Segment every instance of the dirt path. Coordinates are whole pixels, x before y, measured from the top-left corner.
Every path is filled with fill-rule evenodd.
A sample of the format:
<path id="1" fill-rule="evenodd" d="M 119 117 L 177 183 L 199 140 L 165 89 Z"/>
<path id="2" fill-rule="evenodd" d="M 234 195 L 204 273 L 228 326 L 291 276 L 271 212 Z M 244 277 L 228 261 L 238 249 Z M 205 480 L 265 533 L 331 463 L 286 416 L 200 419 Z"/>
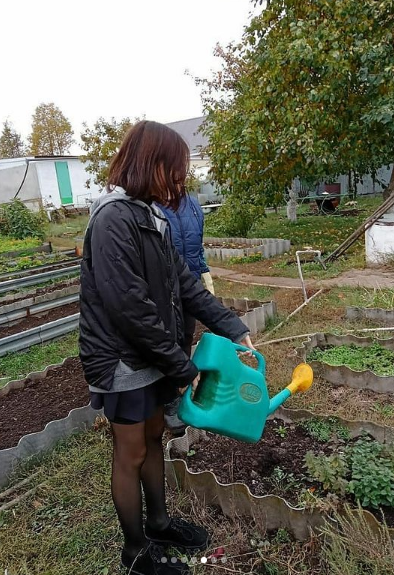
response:
<path id="1" fill-rule="evenodd" d="M 376 269 L 356 269 L 345 272 L 334 278 L 318 280 L 307 279 L 305 282 L 307 286 L 311 288 L 326 287 L 363 287 L 371 289 L 376 288 L 394 288 L 394 272 L 389 272 Z M 272 287 L 294 289 L 300 289 L 301 286 L 299 278 L 274 277 L 270 276 L 260 276 L 234 272 L 229 269 L 215 267 L 211 267 L 211 272 L 214 277 L 219 277 L 229 281 L 246 283 L 252 285 L 263 285 L 268 287 Z"/>

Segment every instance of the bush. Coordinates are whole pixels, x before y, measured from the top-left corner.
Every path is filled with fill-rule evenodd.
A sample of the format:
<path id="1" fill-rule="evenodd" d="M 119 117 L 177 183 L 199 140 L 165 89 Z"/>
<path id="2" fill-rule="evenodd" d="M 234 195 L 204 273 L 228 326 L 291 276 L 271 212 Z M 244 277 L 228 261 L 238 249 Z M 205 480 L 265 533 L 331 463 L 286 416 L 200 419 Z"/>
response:
<path id="1" fill-rule="evenodd" d="M 258 219 L 264 216 L 264 209 L 261 205 L 245 202 L 236 197 L 229 196 L 226 200 L 225 204 L 215 213 L 210 215 L 206 218 L 206 234 L 212 234 L 221 237 L 225 237 L 229 236 L 236 237 L 246 237 Z"/>
<path id="2" fill-rule="evenodd" d="M 9 203 L 0 207 L 0 234 L 21 240 L 29 237 L 33 237 L 42 240 L 45 238 L 48 221 L 44 210 L 37 213 L 32 212 L 24 205 L 22 201 L 18 199 L 14 199 Z"/>
<path id="3" fill-rule="evenodd" d="M 346 493 L 354 495 L 355 499 L 364 507 L 378 508 L 382 506 L 394 507 L 394 454 L 390 448 L 367 437 L 362 437 L 353 444 L 346 447 L 343 453 L 335 454 L 328 456 L 318 455 L 308 452 L 305 457 L 305 465 L 311 477 L 321 483 L 324 489 L 338 494 L 342 496 Z"/>

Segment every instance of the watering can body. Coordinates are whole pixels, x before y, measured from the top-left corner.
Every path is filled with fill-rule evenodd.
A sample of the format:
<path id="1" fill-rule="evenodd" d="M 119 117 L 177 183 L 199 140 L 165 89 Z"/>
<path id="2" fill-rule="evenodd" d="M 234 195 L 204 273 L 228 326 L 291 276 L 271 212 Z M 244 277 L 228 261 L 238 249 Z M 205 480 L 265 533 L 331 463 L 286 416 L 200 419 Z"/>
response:
<path id="1" fill-rule="evenodd" d="M 257 369 L 247 366 L 239 359 L 237 351 L 244 351 L 248 349 L 243 346 L 235 344 L 228 339 L 209 333 L 204 333 L 193 356 L 193 360 L 201 375 L 200 381 L 193 397 L 191 385 L 185 392 L 179 407 L 178 415 L 185 424 L 250 443 L 256 442 L 261 438 L 268 415 L 277 409 L 293 392 L 290 386 L 278 394 L 270 401 L 267 389 L 265 375 L 265 358 L 256 351 L 252 352 L 258 363 Z"/>

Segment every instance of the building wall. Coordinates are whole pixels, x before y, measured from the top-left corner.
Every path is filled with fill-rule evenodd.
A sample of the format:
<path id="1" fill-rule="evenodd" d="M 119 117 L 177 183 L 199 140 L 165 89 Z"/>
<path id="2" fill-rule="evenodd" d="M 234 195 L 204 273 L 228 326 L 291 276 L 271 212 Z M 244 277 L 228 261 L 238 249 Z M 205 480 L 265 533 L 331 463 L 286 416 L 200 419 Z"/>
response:
<path id="1" fill-rule="evenodd" d="M 22 159 L 15 161 L 0 160 L 0 203 L 8 203 L 14 198 L 23 180 L 26 170 L 26 161 Z M 30 162 L 24 183 L 17 197 L 24 202 L 30 209 L 37 210 L 41 207 L 41 198 L 39 186 L 39 182 L 35 165 Z"/>
<path id="2" fill-rule="evenodd" d="M 78 159 L 63 159 L 56 160 L 48 159 L 48 160 L 36 162 L 37 169 L 40 185 L 42 199 L 44 204 L 52 204 L 57 208 L 62 205 L 61 200 L 56 172 L 55 161 L 62 161 L 67 162 L 68 166 L 73 198 L 73 206 L 83 207 L 89 205 L 89 201 L 93 200 L 99 195 L 100 191 L 96 185 L 92 184 L 89 190 L 84 186 L 89 176 L 85 169 L 85 165 Z"/>

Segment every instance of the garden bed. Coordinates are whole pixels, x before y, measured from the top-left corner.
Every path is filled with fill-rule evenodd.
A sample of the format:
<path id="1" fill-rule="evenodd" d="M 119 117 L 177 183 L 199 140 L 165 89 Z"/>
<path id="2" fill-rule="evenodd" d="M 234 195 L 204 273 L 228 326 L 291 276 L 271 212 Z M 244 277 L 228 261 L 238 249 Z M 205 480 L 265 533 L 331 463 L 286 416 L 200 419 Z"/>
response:
<path id="1" fill-rule="evenodd" d="M 28 377 L 22 381 L 19 389 L 12 389 L 10 384 L 0 390 L 1 405 L 0 410 L 0 450 L 15 446 L 21 438 L 25 435 L 42 430 L 50 421 L 66 417 L 72 409 L 89 404 L 89 391 L 83 373 L 81 364 L 78 358 L 67 358 L 62 366 L 50 367 L 42 373 L 40 378 L 34 378 Z"/>
<path id="2" fill-rule="evenodd" d="M 348 306 L 346 309 L 346 318 L 353 321 L 367 320 L 381 323 L 386 324 L 393 326 L 394 324 L 394 309 L 374 308 L 368 308 L 353 306 Z"/>
<path id="3" fill-rule="evenodd" d="M 56 308 L 41 312 L 36 315 L 28 315 L 27 317 L 8 326 L 4 326 L 0 325 L 0 338 L 6 337 L 10 335 L 16 334 L 52 321 L 75 314 L 79 312 L 79 302 L 75 302 L 69 304 L 57 307 Z"/>
<path id="4" fill-rule="evenodd" d="M 208 504 L 218 503 L 226 515 L 238 515 L 263 516 L 268 530 L 286 528 L 299 540 L 307 538 L 310 529 L 319 526 L 330 510 L 332 504 L 340 508 L 344 502 L 356 503 L 349 480 L 356 483 L 356 491 L 366 504 L 364 514 L 372 529 L 378 526 L 382 510 L 389 527 L 394 526 L 394 510 L 392 505 L 383 505 L 386 501 L 385 488 L 392 501 L 394 490 L 387 472 L 387 480 L 383 477 L 378 495 L 381 510 L 373 506 L 371 500 L 375 495 L 373 482 L 382 477 L 373 467 L 379 461 L 372 449 L 382 450 L 386 456 L 385 463 L 394 477 L 394 461 L 391 446 L 384 446 L 365 437 L 351 440 L 349 431 L 333 418 L 324 418 L 327 425 L 320 427 L 313 418 L 302 424 L 285 424 L 279 418 L 267 422 L 262 440 L 256 444 L 247 444 L 231 439 L 189 428 L 185 436 L 171 440 L 167 447 L 166 471 L 171 485 L 186 490 L 192 490 Z M 354 470 L 340 474 L 343 452 L 348 453 L 346 457 L 353 462 Z M 360 464 L 359 450 L 367 454 L 367 460 L 363 459 L 361 479 L 356 479 Z M 323 432 L 332 427 L 332 433 L 328 442 Z M 308 457 L 310 467 L 306 468 L 306 455 L 309 451 L 314 455 Z M 316 460 L 326 460 L 325 465 L 317 465 Z M 371 487 L 373 493 L 367 491 Z"/>
<path id="5" fill-rule="evenodd" d="M 57 283 L 50 282 L 50 285 L 34 288 L 36 287 L 27 287 L 14 293 L 10 293 L 4 296 L 0 296 L 0 313 L 5 313 L 6 311 L 4 308 L 5 305 L 11 305 L 22 300 L 32 299 L 32 304 L 39 303 L 43 301 L 47 301 L 52 298 L 42 298 L 48 294 L 73 287 L 77 287 L 77 290 L 68 291 L 67 293 L 74 293 L 79 290 L 79 278 L 74 278 L 76 277 L 63 280 L 59 279 Z"/>
<path id="6" fill-rule="evenodd" d="M 235 257 L 246 257 L 258 254 L 263 258 L 268 258 L 277 256 L 287 252 L 290 248 L 290 241 L 281 239 L 271 238 L 204 238 L 205 257 L 220 260 L 224 260 Z"/>
<path id="7" fill-rule="evenodd" d="M 335 385 L 342 385 L 358 389 L 368 389 L 378 393 L 394 393 L 394 338 L 377 340 L 370 337 L 359 337 L 351 335 L 343 336 L 338 336 L 330 334 L 316 333 L 305 342 L 295 351 L 296 355 L 304 361 L 308 361 L 314 369 L 316 375 L 320 375 L 325 380 Z"/>

